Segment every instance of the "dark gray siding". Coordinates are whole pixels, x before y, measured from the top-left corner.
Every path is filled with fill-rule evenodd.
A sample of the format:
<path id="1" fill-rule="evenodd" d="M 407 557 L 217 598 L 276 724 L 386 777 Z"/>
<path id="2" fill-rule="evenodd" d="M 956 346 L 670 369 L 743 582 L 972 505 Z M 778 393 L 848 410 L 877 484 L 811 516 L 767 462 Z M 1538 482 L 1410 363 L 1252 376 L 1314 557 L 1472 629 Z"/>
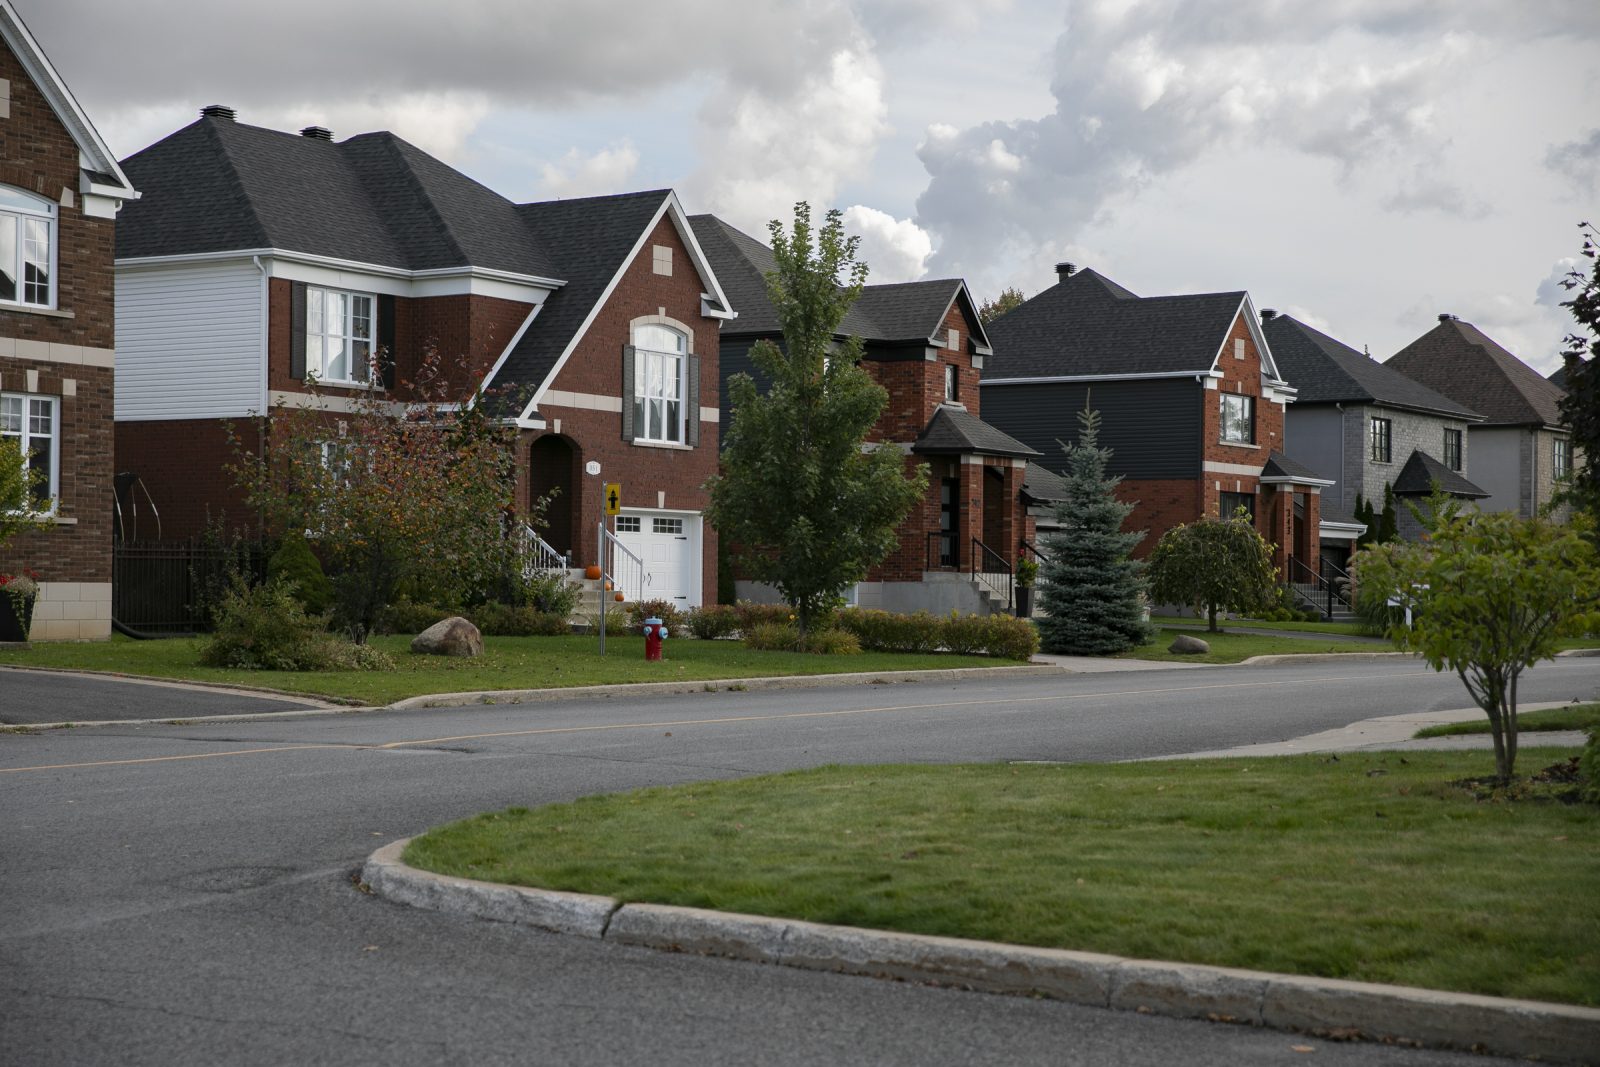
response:
<path id="1" fill-rule="evenodd" d="M 1052 471 L 1064 471 L 1065 455 L 1060 442 L 1076 442 L 1079 430 L 1077 415 L 1089 401 L 1101 416 L 1100 445 L 1114 450 L 1109 472 L 1131 478 L 1194 478 L 1200 476 L 1202 457 L 1202 397 L 1206 394 L 1198 382 L 1188 378 L 1104 382 L 982 386 L 980 411 L 983 420 L 1043 453 L 1038 462 Z"/>
<path id="2" fill-rule="evenodd" d="M 720 419 L 719 440 L 725 444 L 731 423 L 731 413 L 732 403 L 728 387 L 729 379 L 736 374 L 745 373 L 755 378 L 758 388 L 764 388 L 766 384 L 764 376 L 759 372 L 751 358 L 750 352 L 756 341 L 755 336 L 731 337 L 724 336 L 719 342 L 720 394 Z"/>

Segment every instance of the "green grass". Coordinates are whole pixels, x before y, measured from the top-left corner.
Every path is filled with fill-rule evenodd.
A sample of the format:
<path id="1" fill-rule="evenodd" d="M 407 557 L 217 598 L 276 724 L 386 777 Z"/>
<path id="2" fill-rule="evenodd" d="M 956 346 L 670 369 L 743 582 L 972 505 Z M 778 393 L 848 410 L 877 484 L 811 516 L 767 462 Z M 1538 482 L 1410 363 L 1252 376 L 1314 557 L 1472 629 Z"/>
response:
<path id="1" fill-rule="evenodd" d="M 411 654 L 408 635 L 374 638 L 373 644 L 394 656 L 399 668 L 391 672 L 328 671 L 320 672 L 255 671 L 201 667 L 197 663 L 200 639 L 133 641 L 120 637 L 104 643 L 40 643 L 29 649 L 0 650 L 0 664 L 115 672 L 225 684 L 265 687 L 300 694 L 378 705 L 413 696 L 447 692 L 580 686 L 615 683 L 1016 665 L 1011 661 L 972 656 L 871 653 L 843 656 L 751 651 L 734 641 L 668 640 L 663 662 L 646 663 L 642 636 L 607 637 L 607 656 L 599 656 L 597 636 L 485 638 L 485 656 L 469 660 Z"/>
<path id="2" fill-rule="evenodd" d="M 1589 703 L 1522 713 L 1517 716 L 1519 739 L 1522 733 L 1535 732 L 1581 730 L 1600 726 L 1600 703 Z M 1485 716 L 1475 720 L 1426 727 L 1415 734 L 1415 738 L 1423 738 L 1471 734 L 1489 734 L 1491 730 L 1489 720 Z"/>
<path id="3" fill-rule="evenodd" d="M 1393 650 L 1387 647 L 1346 641 L 1320 641 L 1314 638 L 1283 637 L 1246 632 L 1211 633 L 1204 631 L 1178 630 L 1162 628 L 1153 643 L 1121 654 L 1121 658 L 1200 663 L 1237 663 L 1257 655 L 1380 652 Z M 1202 654 L 1179 654 L 1166 651 L 1174 638 L 1182 634 L 1206 640 L 1212 651 Z"/>
<path id="4" fill-rule="evenodd" d="M 1365 636 L 1357 624 L 1347 622 L 1303 621 L 1278 622 L 1250 619 L 1219 619 L 1219 625 L 1227 630 L 1240 629 L 1264 629 L 1352 636 Z M 1179 623 L 1191 626 L 1204 626 L 1207 620 L 1175 616 L 1152 616 L 1152 622 L 1161 626 Z"/>
<path id="5" fill-rule="evenodd" d="M 868 927 L 1600 1006 L 1600 808 L 1552 801 L 1480 800 L 1447 782 L 1494 773 L 1488 752 L 1346 754 L 1337 764 L 1316 756 L 1108 765 L 1005 765 L 836 767 L 735 781 L 660 788 L 481 816 L 435 830 L 408 846 L 407 862 L 453 875 L 646 901 Z M 1535 771 L 1565 752 L 1524 750 L 1521 767 Z"/>

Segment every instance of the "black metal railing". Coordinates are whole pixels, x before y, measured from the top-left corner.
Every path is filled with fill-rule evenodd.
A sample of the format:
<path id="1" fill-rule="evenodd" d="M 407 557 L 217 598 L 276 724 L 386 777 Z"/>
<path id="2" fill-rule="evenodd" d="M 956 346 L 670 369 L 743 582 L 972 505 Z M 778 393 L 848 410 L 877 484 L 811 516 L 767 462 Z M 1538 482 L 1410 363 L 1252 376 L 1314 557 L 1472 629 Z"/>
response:
<path id="1" fill-rule="evenodd" d="M 972 578 L 989 589 L 1004 602 L 1008 612 L 1013 606 L 1014 577 L 1012 563 L 976 537 L 971 540 L 970 571 Z"/>
<path id="2" fill-rule="evenodd" d="M 179 635 L 209 630 L 212 612 L 235 573 L 255 582 L 264 578 L 265 558 L 259 544 L 242 542 L 231 544 L 195 540 L 183 541 L 114 542 L 112 579 L 113 619 L 123 627 L 145 634 Z"/>
<path id="3" fill-rule="evenodd" d="M 1047 557 L 1034 545 L 1026 539 L 1021 539 L 1020 544 L 1021 558 L 1030 558 L 1042 567 L 1047 561 Z"/>
<path id="4" fill-rule="evenodd" d="M 1291 556 L 1289 562 L 1291 585 L 1299 596 L 1305 597 L 1312 606 L 1323 612 L 1325 618 L 1332 618 L 1336 611 L 1350 612 L 1354 610 L 1349 601 L 1338 590 L 1336 581 L 1324 572 L 1314 571 L 1301 560 Z M 1312 598 L 1299 589 L 1298 585 L 1309 585 L 1315 590 L 1316 596 Z M 1324 568 L 1330 568 L 1348 580 L 1349 576 L 1333 565 L 1324 563 Z"/>

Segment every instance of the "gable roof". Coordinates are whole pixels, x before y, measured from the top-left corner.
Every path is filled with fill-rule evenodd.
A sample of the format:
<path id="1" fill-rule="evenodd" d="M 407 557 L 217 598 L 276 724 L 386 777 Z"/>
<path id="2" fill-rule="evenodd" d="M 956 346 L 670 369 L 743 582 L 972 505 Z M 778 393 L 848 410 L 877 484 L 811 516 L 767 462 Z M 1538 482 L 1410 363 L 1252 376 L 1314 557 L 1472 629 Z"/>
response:
<path id="1" fill-rule="evenodd" d="M 1061 475 L 1031 460 L 1026 465 L 1022 490 L 1024 494 L 1034 501 L 1040 503 L 1051 503 L 1066 499 L 1070 495 L 1067 480 Z"/>
<path id="2" fill-rule="evenodd" d="M 1296 404 L 1337 403 L 1373 403 L 1446 415 L 1473 421 L 1482 420 L 1480 415 L 1455 401 L 1290 316 L 1278 313 L 1263 324 L 1280 372 L 1297 391 Z"/>
<path id="3" fill-rule="evenodd" d="M 1291 482 L 1301 484 L 1321 485 L 1328 486 L 1335 484 L 1334 479 L 1329 479 L 1308 467 L 1275 450 L 1270 452 L 1261 472 L 1260 479 L 1264 482 Z"/>
<path id="4" fill-rule="evenodd" d="M 224 117 L 206 116 L 125 160 L 126 169 L 152 193 L 120 215 L 116 238 L 118 260 L 225 251 L 274 249 L 411 271 L 474 267 L 506 272 L 548 285 L 559 284 L 557 269 L 545 242 L 526 226 L 515 204 L 389 132 L 367 133 L 338 142 L 246 125 Z"/>
<path id="5" fill-rule="evenodd" d="M 927 344 L 939 330 L 953 302 L 961 301 L 969 321 L 974 324 L 973 341 L 986 350 L 990 343 L 965 283 L 960 279 L 951 278 L 867 285 L 840 324 L 840 337 L 857 336 L 868 342 Z M 724 283 L 739 317 L 724 327 L 724 336 L 781 333 L 782 325 L 768 295 L 765 276 L 778 268 L 771 248 L 712 214 L 693 216 L 690 221 L 719 279 Z"/>
<path id="6" fill-rule="evenodd" d="M 1396 477 L 1392 487 L 1395 495 L 1426 495 L 1431 492 L 1433 483 L 1437 480 L 1444 492 L 1454 496 L 1468 498 L 1486 498 L 1490 494 L 1428 454 L 1419 449 L 1414 450 Z"/>
<path id="7" fill-rule="evenodd" d="M 1265 372 L 1272 378 L 1280 377 L 1245 291 L 1141 298 L 1094 271 L 1085 269 L 1072 273 L 988 325 L 994 351 L 983 372 L 984 385 L 1006 380 L 1178 376 L 1206 374 L 1212 369 L 1227 334 L 1242 311 L 1263 355 Z"/>
<path id="8" fill-rule="evenodd" d="M 104 196 L 125 201 L 136 201 L 140 195 L 123 172 L 114 156 L 9 0 L 0 0 L 0 34 L 72 138 L 80 153 L 80 192 Z"/>
<path id="9" fill-rule="evenodd" d="M 915 453 L 942 454 L 976 454 L 1018 457 L 1039 456 L 1038 451 L 1006 434 L 963 409 L 940 405 L 910 450 Z"/>
<path id="10" fill-rule="evenodd" d="M 1558 407 L 1562 391 L 1471 324 L 1449 316 L 1442 316 L 1440 323 L 1385 362 L 1390 367 L 1484 415 L 1487 425 L 1530 425 L 1559 426 L 1562 422 Z"/>

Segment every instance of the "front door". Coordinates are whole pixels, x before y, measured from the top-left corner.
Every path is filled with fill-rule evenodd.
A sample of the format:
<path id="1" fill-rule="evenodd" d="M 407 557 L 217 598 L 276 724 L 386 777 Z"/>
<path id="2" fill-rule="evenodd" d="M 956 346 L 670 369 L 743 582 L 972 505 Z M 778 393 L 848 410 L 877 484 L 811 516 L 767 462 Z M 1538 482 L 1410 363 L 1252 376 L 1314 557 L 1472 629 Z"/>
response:
<path id="1" fill-rule="evenodd" d="M 959 567 L 958 550 L 959 512 L 959 478 L 944 478 L 940 484 L 940 513 L 939 566 L 952 568 Z"/>

